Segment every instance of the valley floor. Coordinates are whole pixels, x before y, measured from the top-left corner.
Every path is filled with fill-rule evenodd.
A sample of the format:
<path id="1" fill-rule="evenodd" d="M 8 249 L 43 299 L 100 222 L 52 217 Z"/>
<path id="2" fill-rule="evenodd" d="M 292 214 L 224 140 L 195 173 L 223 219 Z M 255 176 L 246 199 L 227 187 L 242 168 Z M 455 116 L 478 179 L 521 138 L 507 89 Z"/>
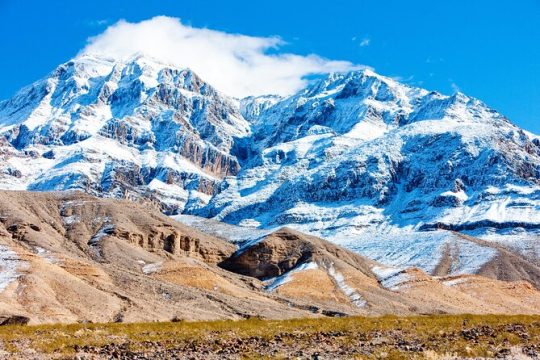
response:
<path id="1" fill-rule="evenodd" d="M 304 319 L 273 321 L 255 319 L 236 321 L 106 324 L 43 325 L 37 326 L 5 326 L 0 328 L 0 358 L 41 359 L 110 359 L 114 358 L 131 359 L 259 359 L 263 358 L 304 359 L 416 359 L 506 358 L 511 359 L 534 359 L 540 357 L 540 316 L 456 315 L 435 315 L 431 316 L 397 317 L 393 316 Z"/>

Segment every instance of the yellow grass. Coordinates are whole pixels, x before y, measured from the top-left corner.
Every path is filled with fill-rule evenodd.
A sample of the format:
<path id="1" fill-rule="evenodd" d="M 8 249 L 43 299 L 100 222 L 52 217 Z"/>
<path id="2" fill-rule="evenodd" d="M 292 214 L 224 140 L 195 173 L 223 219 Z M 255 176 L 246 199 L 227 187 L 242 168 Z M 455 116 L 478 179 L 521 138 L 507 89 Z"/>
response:
<path id="1" fill-rule="evenodd" d="M 488 342 L 499 344 L 520 345 L 524 340 L 514 332 L 505 330 L 507 326 L 517 324 L 524 327 L 528 335 L 527 344 L 540 344 L 540 316 L 461 315 L 431 315 L 429 316 L 397 317 L 393 316 L 305 319 L 287 320 L 279 321 L 254 319 L 238 321 L 186 322 L 115 324 L 85 324 L 0 327 L 0 339 L 2 350 L 14 353 L 30 348 L 45 354 L 69 355 L 74 353 L 77 346 L 102 346 L 112 343 L 129 345 L 129 349 L 137 351 L 145 348 L 144 342 L 158 342 L 165 348 L 175 347 L 189 342 L 195 343 L 208 342 L 219 348 L 221 343 L 231 339 L 256 337 L 261 339 L 270 340 L 279 335 L 283 338 L 283 345 L 310 340 L 313 336 L 332 333 L 332 341 L 343 347 L 353 347 L 362 342 L 367 342 L 379 336 L 387 336 L 399 332 L 399 337 L 409 341 L 417 341 L 425 344 L 425 350 L 420 354 L 406 353 L 384 344 L 378 344 L 373 354 L 373 358 L 395 359 L 420 357 L 433 359 L 442 354 L 448 354 L 472 357 L 477 356 L 494 356 Z M 486 326 L 496 330 L 494 335 L 480 335 L 475 341 L 467 340 L 461 331 Z M 265 358 L 254 351 L 243 354 L 246 359 L 257 358 Z M 364 354 L 357 358 L 366 358 Z"/>

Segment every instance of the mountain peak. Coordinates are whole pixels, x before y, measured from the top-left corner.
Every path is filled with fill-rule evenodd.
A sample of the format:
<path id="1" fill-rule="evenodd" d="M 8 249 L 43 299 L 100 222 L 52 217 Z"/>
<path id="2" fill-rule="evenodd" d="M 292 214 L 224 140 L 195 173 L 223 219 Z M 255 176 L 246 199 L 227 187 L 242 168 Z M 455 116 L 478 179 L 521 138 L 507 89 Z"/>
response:
<path id="1" fill-rule="evenodd" d="M 14 178 L 8 175 L 6 186 L 39 190 L 81 189 L 94 194 L 107 193 L 111 196 L 137 198 L 148 192 L 161 199 L 165 211 L 180 212 L 189 199 L 193 202 L 203 201 L 212 193 L 222 177 L 237 173 L 240 167 L 238 160 L 231 152 L 236 140 L 250 135 L 250 125 L 243 119 L 236 101 L 217 91 L 190 70 L 172 67 L 141 54 L 119 60 L 83 54 L 61 65 L 47 77 L 22 90 L 11 99 L 0 104 L 0 130 L 10 148 L 5 150 L 15 159 L 24 159 L 27 153 L 32 153 L 34 157 L 47 159 L 34 168 L 26 168 L 22 160 L 17 164 L 6 164 L 4 168 L 7 174 L 19 174 Z"/>

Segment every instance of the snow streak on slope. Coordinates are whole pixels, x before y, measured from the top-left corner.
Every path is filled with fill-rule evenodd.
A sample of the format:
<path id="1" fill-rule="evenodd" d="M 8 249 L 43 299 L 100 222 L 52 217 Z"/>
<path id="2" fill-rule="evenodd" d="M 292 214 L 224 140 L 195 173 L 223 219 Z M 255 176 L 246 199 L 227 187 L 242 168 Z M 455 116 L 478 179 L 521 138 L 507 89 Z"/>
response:
<path id="1" fill-rule="evenodd" d="M 314 262 L 306 263 L 301 264 L 285 273 L 272 279 L 268 279 L 268 284 L 265 288 L 267 291 L 272 292 L 279 287 L 291 281 L 294 274 L 303 271 L 318 269 L 318 265 Z"/>
<path id="2" fill-rule="evenodd" d="M 360 308 L 365 307 L 367 303 L 358 292 L 347 284 L 343 275 L 334 269 L 333 264 L 328 270 L 328 274 L 335 280 L 337 285 L 343 292 L 351 301 L 354 305 Z"/>
<path id="3" fill-rule="evenodd" d="M 17 279 L 20 275 L 18 271 L 20 268 L 25 266 L 25 262 L 21 261 L 15 252 L 8 247 L 4 245 L 0 245 L 0 292 L 4 291 L 11 283 Z"/>

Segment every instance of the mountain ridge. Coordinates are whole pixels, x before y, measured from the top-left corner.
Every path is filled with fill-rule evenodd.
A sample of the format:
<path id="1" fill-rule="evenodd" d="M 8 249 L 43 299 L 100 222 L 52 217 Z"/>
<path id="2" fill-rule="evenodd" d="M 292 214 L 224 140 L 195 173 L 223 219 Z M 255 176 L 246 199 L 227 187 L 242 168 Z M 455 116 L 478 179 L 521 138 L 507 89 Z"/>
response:
<path id="1" fill-rule="evenodd" d="M 288 97 L 268 96 L 233 99 L 217 91 L 188 69 L 177 69 L 139 55 L 124 61 L 83 56 L 61 65 L 46 78 L 23 89 L 10 100 L 0 102 L 1 165 L 0 188 L 42 191 L 78 189 L 98 196 L 151 201 L 168 214 L 194 214 L 244 226 L 271 229 L 286 226 L 330 240 L 391 266 L 421 266 L 425 271 L 432 272 L 430 257 L 440 258 L 446 246 L 455 242 L 451 229 L 503 245 L 512 250 L 540 258 L 539 234 L 540 214 L 540 140 L 478 100 L 459 93 L 449 96 L 402 84 L 368 70 L 329 75 Z M 411 252 L 409 259 L 395 260 L 388 252 L 393 248 Z M 490 259 L 477 245 L 472 252 Z M 414 242 L 424 243 L 429 251 L 414 246 Z"/>
<path id="2" fill-rule="evenodd" d="M 351 74 L 331 75 L 297 94 L 264 110 L 260 117 L 261 127 L 254 126 L 254 137 L 263 141 L 259 157 L 232 180 L 226 179 L 227 189 L 211 198 L 209 205 L 196 214 L 235 224 L 265 228 L 288 226 L 329 239 L 385 262 L 385 247 L 373 254 L 368 247 L 376 247 L 374 239 L 387 238 L 387 242 L 410 242 L 414 237 L 433 238 L 430 245 L 437 248 L 431 253 L 412 253 L 426 260 L 433 255 L 438 257 L 451 233 L 430 230 L 459 230 L 474 236 L 497 241 L 518 250 L 520 246 L 530 248 L 537 259 L 539 254 L 537 225 L 540 221 L 539 207 L 540 151 L 538 139 L 510 123 L 508 119 L 477 100 L 458 93 L 448 96 L 399 84 L 393 80 L 365 71 Z"/>

